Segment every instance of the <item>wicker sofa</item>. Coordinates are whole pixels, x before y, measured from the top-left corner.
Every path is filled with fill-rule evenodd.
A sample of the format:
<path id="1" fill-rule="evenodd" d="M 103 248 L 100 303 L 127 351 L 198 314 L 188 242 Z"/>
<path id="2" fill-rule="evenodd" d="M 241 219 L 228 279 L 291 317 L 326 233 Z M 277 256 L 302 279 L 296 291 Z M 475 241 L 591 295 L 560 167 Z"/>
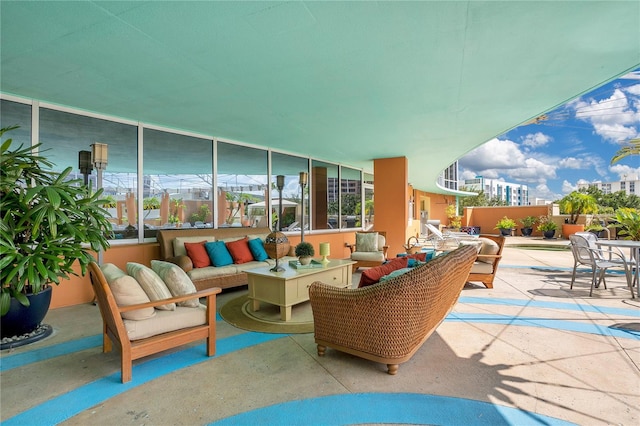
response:
<path id="1" fill-rule="evenodd" d="M 310 286 L 309 295 L 314 317 L 315 340 L 319 357 L 325 355 L 326 346 L 373 361 L 386 364 L 390 375 L 396 374 L 399 364 L 408 361 L 444 319 L 456 302 L 466 282 L 471 268 L 477 256 L 477 248 L 470 246 L 463 246 L 387 281 L 365 287 L 353 289 L 338 288 L 316 281 Z"/>
<path id="2" fill-rule="evenodd" d="M 198 290 L 217 287 L 222 289 L 244 285 L 248 282 L 246 270 L 262 266 L 274 265 L 275 261 L 271 259 L 262 262 L 256 261 L 219 267 L 211 266 L 200 268 L 194 268 L 193 263 L 184 250 L 184 242 L 188 242 L 221 240 L 228 241 L 240 239 L 247 236 L 251 239 L 256 238 L 264 238 L 272 231 L 268 228 L 250 228 L 231 227 L 218 229 L 208 228 L 164 229 L 158 231 L 157 238 L 160 248 L 160 255 L 161 259 L 178 265 L 187 273 Z M 175 249 L 180 250 L 177 254 Z"/>

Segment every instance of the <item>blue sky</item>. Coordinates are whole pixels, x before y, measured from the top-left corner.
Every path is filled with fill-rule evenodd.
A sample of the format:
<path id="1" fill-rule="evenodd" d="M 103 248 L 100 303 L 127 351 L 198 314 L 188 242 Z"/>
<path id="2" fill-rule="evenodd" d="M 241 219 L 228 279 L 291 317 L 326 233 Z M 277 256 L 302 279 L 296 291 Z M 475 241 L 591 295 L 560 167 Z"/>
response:
<path id="1" fill-rule="evenodd" d="M 528 185 L 531 203 L 535 197 L 554 201 L 575 189 L 577 184 L 583 182 L 606 182 L 622 180 L 625 175 L 628 180 L 633 175 L 640 176 L 640 156 L 630 156 L 611 166 L 610 161 L 614 154 L 626 141 L 640 136 L 640 68 L 545 114 L 544 119 L 535 124 L 523 125 L 487 142 L 459 160 L 459 171 L 462 179 L 472 178 L 477 175 Z"/>

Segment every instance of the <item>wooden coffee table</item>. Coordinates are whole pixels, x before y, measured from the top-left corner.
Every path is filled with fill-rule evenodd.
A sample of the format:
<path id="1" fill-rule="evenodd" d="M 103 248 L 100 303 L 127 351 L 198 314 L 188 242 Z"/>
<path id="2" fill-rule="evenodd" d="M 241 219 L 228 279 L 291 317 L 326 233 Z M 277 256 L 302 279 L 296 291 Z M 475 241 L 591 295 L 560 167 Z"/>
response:
<path id="1" fill-rule="evenodd" d="M 352 283 L 352 265 L 356 262 L 349 260 L 336 259 L 331 261 L 325 266 L 317 268 L 303 269 L 295 269 L 286 262 L 279 263 L 285 268 L 284 272 L 272 272 L 269 267 L 264 267 L 247 270 L 248 280 L 248 296 L 252 301 L 252 308 L 254 312 L 260 310 L 260 301 L 279 306 L 282 321 L 289 321 L 291 317 L 291 310 L 292 306 L 309 300 L 308 288 L 313 282 L 318 281 L 338 287 L 350 287 Z"/>

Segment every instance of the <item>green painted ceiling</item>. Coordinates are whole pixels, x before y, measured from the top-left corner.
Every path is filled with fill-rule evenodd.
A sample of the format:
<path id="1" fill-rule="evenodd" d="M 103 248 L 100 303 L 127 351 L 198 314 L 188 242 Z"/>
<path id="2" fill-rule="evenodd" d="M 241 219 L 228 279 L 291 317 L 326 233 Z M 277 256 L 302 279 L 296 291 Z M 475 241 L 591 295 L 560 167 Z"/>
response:
<path id="1" fill-rule="evenodd" d="M 372 158 L 408 156 L 410 182 L 422 190 L 436 190 L 436 177 L 445 166 L 489 139 L 606 82 L 640 64 L 640 1 L 569 1 L 323 2 L 53 1 L 0 2 L 1 46 L 0 89 L 3 93 L 301 154 L 372 170 Z"/>

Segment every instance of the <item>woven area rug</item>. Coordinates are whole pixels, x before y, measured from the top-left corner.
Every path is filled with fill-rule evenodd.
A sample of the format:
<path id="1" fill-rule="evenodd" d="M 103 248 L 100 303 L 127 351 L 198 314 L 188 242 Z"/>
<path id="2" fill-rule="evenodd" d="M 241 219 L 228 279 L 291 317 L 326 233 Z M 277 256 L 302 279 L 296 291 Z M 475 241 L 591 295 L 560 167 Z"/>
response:
<path id="1" fill-rule="evenodd" d="M 219 313 L 222 318 L 231 325 L 245 330 L 268 333 L 296 334 L 303 333 L 313 333 L 314 329 L 312 312 L 310 302 L 305 302 L 292 307 L 292 315 L 290 321 L 285 322 L 280 319 L 280 307 L 262 302 L 260 310 L 255 312 L 251 311 L 251 305 L 248 297 L 245 295 L 231 300 L 221 307 Z"/>

